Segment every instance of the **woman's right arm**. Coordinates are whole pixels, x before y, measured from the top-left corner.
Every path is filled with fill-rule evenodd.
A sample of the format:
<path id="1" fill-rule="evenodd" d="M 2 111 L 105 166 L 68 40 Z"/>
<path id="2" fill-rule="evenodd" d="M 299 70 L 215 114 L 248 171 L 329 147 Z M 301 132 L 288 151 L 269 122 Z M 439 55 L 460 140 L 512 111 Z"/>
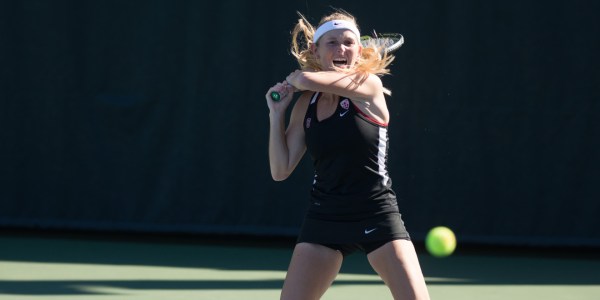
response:
<path id="1" fill-rule="evenodd" d="M 269 144 L 269 159 L 272 178 L 277 181 L 286 180 L 298 164 L 305 152 L 306 148 L 304 137 L 303 121 L 310 97 L 310 93 L 303 93 L 296 102 L 292 110 L 289 123 L 287 129 L 285 127 L 286 110 L 292 100 L 293 88 L 289 87 L 288 93 L 284 92 L 281 101 L 275 102 L 270 99 L 270 93 L 274 90 L 278 91 L 283 88 L 277 85 L 268 91 L 266 97 L 270 111 L 269 115 L 270 121 Z"/>

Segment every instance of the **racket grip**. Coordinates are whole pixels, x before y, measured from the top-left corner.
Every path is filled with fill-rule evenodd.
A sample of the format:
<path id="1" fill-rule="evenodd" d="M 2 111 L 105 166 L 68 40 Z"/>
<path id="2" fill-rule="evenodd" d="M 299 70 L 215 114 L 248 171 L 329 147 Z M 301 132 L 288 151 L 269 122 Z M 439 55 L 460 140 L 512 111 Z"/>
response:
<path id="1" fill-rule="evenodd" d="M 274 91 L 272 92 L 271 92 L 270 96 L 273 101 L 277 102 L 281 100 L 281 97 L 279 93 L 275 91 Z"/>

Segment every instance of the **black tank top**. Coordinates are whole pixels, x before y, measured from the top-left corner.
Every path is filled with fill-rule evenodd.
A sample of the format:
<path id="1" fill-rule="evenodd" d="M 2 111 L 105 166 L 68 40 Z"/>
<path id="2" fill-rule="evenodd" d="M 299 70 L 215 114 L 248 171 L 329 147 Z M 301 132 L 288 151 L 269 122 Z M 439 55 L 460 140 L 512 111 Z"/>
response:
<path id="1" fill-rule="evenodd" d="M 396 197 L 392 189 L 387 167 L 388 139 L 387 125 L 379 123 L 362 112 L 348 98 L 340 98 L 336 110 L 333 115 L 321 121 L 317 120 L 317 104 L 321 95 L 318 91 L 312 97 L 304 119 L 305 141 L 314 166 L 315 173 L 311 195 L 311 205 L 308 212 L 309 217 L 320 219 L 335 220 L 357 220 L 384 213 L 398 212 Z"/>

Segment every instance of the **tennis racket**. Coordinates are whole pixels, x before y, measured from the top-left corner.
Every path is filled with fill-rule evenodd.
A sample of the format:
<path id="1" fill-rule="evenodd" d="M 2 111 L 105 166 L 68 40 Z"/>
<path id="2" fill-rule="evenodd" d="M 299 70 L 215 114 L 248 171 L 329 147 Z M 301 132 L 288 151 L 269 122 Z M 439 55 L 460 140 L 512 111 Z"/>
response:
<path id="1" fill-rule="evenodd" d="M 363 47 L 373 47 L 379 51 L 381 55 L 390 54 L 394 52 L 400 48 L 404 44 L 404 39 L 402 35 L 398 33 L 386 33 L 378 34 L 374 32 L 373 36 L 361 36 L 360 41 Z M 274 91 L 270 94 L 271 99 L 276 102 L 281 100 L 281 96 L 278 92 Z"/>
<path id="2" fill-rule="evenodd" d="M 404 39 L 402 35 L 398 33 L 386 33 L 378 34 L 374 32 L 372 36 L 362 36 L 360 40 L 363 47 L 374 47 L 379 50 L 381 55 L 386 54 L 384 53 L 390 54 L 394 52 L 400 48 L 404 44 Z"/>

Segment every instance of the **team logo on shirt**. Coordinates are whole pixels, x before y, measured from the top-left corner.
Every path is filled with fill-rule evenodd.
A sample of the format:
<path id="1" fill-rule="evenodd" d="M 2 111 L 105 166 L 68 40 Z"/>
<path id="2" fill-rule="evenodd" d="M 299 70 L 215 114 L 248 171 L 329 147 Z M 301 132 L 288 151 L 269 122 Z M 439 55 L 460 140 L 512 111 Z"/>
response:
<path id="1" fill-rule="evenodd" d="M 350 106 L 349 100 L 347 99 L 344 100 L 340 102 L 340 106 L 345 110 L 348 110 Z"/>
<path id="2" fill-rule="evenodd" d="M 311 118 L 306 118 L 305 122 L 305 126 L 306 128 L 310 128 L 311 122 Z"/>
<path id="3" fill-rule="evenodd" d="M 339 113 L 339 116 L 342 117 L 348 113 L 349 109 L 350 103 L 348 99 L 344 99 L 344 100 L 340 102 L 340 106 L 344 109 L 344 111 Z"/>

